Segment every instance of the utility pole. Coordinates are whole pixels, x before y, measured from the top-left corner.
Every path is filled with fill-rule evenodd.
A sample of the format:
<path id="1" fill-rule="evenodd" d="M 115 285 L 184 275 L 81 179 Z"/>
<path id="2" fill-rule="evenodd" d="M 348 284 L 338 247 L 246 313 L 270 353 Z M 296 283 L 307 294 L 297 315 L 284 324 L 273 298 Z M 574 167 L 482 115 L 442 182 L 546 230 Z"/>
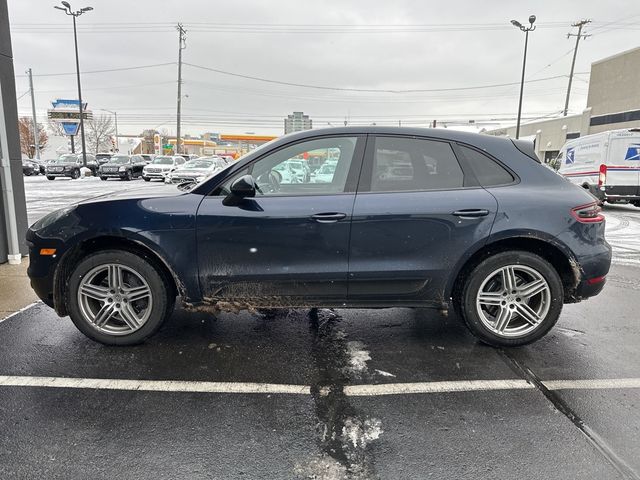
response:
<path id="1" fill-rule="evenodd" d="M 176 140 L 176 154 L 181 153 L 181 103 L 182 95 L 181 91 L 182 79 L 182 52 L 186 47 L 186 31 L 180 23 L 176 27 L 179 33 L 179 46 L 178 69 L 177 98 L 177 117 Z"/>
<path id="2" fill-rule="evenodd" d="M 29 86 L 31 95 L 33 127 L 34 135 L 35 155 L 36 159 L 40 160 L 39 136 L 39 132 L 37 124 L 36 116 L 35 101 L 33 85 L 32 76 L 32 70 L 30 67 L 26 72 L 29 78 Z"/>
<path id="3" fill-rule="evenodd" d="M 574 27 L 578 27 L 578 34 L 567 33 L 567 39 L 573 36 L 577 37 L 576 38 L 576 43 L 574 49 L 567 91 L 564 109 L 563 116 L 567 116 L 571 89 L 574 70 L 577 53 L 579 42 L 581 38 L 586 38 L 591 35 L 584 35 L 581 33 L 584 26 L 591 22 L 591 20 L 585 19 L 571 25 Z"/>

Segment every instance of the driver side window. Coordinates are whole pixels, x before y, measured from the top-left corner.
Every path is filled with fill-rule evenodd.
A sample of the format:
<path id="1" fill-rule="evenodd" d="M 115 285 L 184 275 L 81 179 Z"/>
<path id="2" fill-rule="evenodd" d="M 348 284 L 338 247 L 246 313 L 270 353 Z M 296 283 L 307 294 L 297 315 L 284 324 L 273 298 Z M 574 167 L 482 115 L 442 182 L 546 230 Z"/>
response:
<path id="1" fill-rule="evenodd" d="M 307 195 L 339 193 L 344 192 L 358 137 L 332 137 L 312 140 L 285 147 L 265 156 L 238 172 L 215 191 L 213 195 L 224 196 L 229 195 L 231 184 L 239 177 L 249 174 L 254 178 L 256 185 L 256 196 L 283 195 Z"/>

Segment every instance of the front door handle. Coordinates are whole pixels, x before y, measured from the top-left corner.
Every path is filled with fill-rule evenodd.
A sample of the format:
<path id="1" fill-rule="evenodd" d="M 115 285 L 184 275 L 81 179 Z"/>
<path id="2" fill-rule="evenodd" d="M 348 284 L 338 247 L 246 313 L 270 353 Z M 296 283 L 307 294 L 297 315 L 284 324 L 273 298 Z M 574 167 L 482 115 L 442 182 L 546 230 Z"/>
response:
<path id="1" fill-rule="evenodd" d="M 463 209 L 452 212 L 452 215 L 457 216 L 463 218 L 477 218 L 487 216 L 489 213 L 489 211 L 485 209 Z"/>
<path id="2" fill-rule="evenodd" d="M 325 213 L 315 214 L 311 216 L 311 219 L 319 223 L 334 223 L 340 220 L 342 220 L 348 216 L 344 213 L 329 212 L 331 213 Z"/>

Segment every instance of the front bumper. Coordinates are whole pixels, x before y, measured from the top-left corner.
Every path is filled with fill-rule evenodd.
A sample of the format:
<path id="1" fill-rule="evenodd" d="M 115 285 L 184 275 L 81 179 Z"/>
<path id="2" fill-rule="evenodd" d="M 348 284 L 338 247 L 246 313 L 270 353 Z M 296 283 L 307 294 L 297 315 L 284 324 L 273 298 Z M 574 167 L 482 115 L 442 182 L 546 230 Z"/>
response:
<path id="1" fill-rule="evenodd" d="M 58 249 L 58 245 L 53 245 L 51 241 L 43 241 L 33 230 L 29 229 L 26 234 L 27 245 L 29 248 L 29 265 L 27 271 L 30 281 L 31 286 L 38 297 L 48 306 L 54 307 L 54 297 L 53 293 L 55 272 L 61 255 L 64 253 Z M 43 256 L 39 254 L 41 248 L 56 248 L 57 254 L 53 256 Z"/>
<path id="2" fill-rule="evenodd" d="M 127 172 L 122 172 L 118 171 L 114 172 L 106 172 L 100 171 L 98 174 L 99 177 L 114 178 L 125 178 Z"/>
<path id="3" fill-rule="evenodd" d="M 54 172 L 46 171 L 46 176 L 53 177 L 71 177 L 73 176 L 73 172 L 72 170 L 70 171 Z"/>
<path id="4" fill-rule="evenodd" d="M 164 180 L 165 178 L 169 173 L 170 172 L 151 173 L 147 172 L 143 172 L 142 176 L 144 177 L 142 178 L 155 179 L 159 179 Z"/>

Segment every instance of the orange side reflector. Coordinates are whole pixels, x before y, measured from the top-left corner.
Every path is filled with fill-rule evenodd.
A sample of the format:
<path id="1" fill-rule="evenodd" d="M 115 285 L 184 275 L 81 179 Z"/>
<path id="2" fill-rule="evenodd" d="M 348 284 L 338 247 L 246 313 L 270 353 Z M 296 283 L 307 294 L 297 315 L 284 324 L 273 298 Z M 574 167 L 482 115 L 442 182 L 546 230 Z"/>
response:
<path id="1" fill-rule="evenodd" d="M 56 249 L 52 248 L 42 248 L 40 251 L 40 255 L 47 256 L 55 255 L 56 251 Z"/>

